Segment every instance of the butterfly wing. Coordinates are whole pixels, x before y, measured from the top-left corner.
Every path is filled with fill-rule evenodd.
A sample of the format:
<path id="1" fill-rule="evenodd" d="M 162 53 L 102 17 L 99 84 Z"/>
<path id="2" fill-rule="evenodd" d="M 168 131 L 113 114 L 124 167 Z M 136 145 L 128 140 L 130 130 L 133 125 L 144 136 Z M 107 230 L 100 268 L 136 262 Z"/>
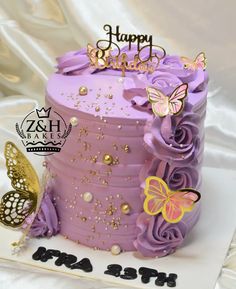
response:
<path id="1" fill-rule="evenodd" d="M 206 69 L 206 66 L 207 62 L 206 57 L 204 52 L 200 52 L 195 59 L 195 61 L 194 61 L 198 69 L 199 68 L 200 68 L 204 70 Z"/>
<path id="2" fill-rule="evenodd" d="M 88 44 L 87 47 L 87 54 L 92 64 L 95 65 L 96 63 L 96 50 L 97 52 L 96 48 L 95 48 L 90 44 Z"/>
<path id="3" fill-rule="evenodd" d="M 188 84 L 182 84 L 176 88 L 173 92 L 169 98 L 169 110 L 171 115 L 176 115 L 180 113 L 183 109 L 184 105 L 184 101 L 187 95 Z"/>
<path id="4" fill-rule="evenodd" d="M 181 59 L 184 64 L 184 68 L 187 69 L 191 70 L 195 70 L 196 66 L 195 68 L 195 62 L 192 60 L 186 57 L 181 57 Z"/>
<path id="5" fill-rule="evenodd" d="M 5 146 L 5 154 L 7 170 L 7 174 L 11 181 L 12 187 L 16 190 L 7 193 L 3 196 L 0 205 L 0 220 L 5 224 L 14 227 L 18 227 L 23 223 L 25 219 L 31 212 L 36 210 L 39 204 L 40 195 L 41 191 L 38 177 L 34 169 L 30 163 L 27 159 L 16 146 L 16 145 L 11 142 L 7 142 Z"/>
<path id="6" fill-rule="evenodd" d="M 155 215 L 161 212 L 167 199 L 168 195 L 168 187 L 165 182 L 161 179 L 157 177 L 153 176 L 151 176 L 146 179 L 146 184 L 145 188 L 144 193 L 146 196 L 144 203 L 144 210 L 147 214 L 151 215 Z"/>
<path id="7" fill-rule="evenodd" d="M 195 203 L 199 201 L 201 196 L 199 192 L 195 190 L 191 189 L 184 189 L 175 192 L 171 192 L 168 202 L 165 203 L 162 212 L 163 217 L 167 222 L 172 223 L 176 223 L 180 221 L 183 217 L 185 213 L 186 212 L 190 212 L 193 208 Z"/>
<path id="8" fill-rule="evenodd" d="M 158 116 L 163 117 L 167 115 L 168 115 L 169 112 L 168 97 L 159 90 L 155 88 L 151 87 L 147 87 L 148 100 L 152 105 L 152 109 L 155 115 Z"/>
<path id="9" fill-rule="evenodd" d="M 0 209 L 0 219 L 3 224 L 7 226 L 10 226 L 15 228 L 21 226 L 24 222 L 27 216 L 29 216 L 32 212 L 36 206 L 36 204 L 35 200 L 32 195 L 30 195 L 24 192 L 14 191 L 10 191 L 3 196 L 1 200 Z"/>
<path id="10" fill-rule="evenodd" d="M 105 65 L 106 61 L 107 58 L 110 57 L 110 53 L 111 49 L 106 50 L 104 51 L 95 47 L 94 47 L 90 44 L 88 44 L 87 47 L 87 54 L 90 60 L 93 65 L 97 65 L 97 64 L 102 66 Z"/>

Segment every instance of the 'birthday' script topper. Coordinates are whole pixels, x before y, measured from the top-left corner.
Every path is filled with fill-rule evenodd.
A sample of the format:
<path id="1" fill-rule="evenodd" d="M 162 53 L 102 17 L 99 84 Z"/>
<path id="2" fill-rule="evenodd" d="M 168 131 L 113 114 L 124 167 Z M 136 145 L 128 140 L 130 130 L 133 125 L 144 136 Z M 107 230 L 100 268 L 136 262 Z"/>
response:
<path id="1" fill-rule="evenodd" d="M 111 25 L 107 24 L 103 27 L 106 32 L 107 39 L 98 40 L 95 47 L 89 44 L 88 43 L 87 49 L 87 53 L 91 63 L 91 65 L 97 69 L 103 69 L 108 68 L 122 70 L 122 76 L 125 76 L 125 70 L 134 71 L 146 72 L 150 73 L 154 72 L 159 64 L 160 60 L 165 57 L 166 54 L 165 49 L 158 45 L 154 45 L 152 35 L 144 35 L 128 34 L 120 33 L 120 29 L 117 25 L 114 32 Z M 126 49 L 121 49 L 117 43 L 121 43 L 120 42 L 128 44 Z"/>

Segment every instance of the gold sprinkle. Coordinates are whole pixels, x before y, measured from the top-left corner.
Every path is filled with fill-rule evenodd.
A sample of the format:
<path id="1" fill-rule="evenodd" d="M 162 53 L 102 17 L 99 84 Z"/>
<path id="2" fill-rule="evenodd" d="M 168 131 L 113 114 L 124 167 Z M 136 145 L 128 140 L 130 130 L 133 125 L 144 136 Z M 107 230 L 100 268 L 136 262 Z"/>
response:
<path id="1" fill-rule="evenodd" d="M 130 151 L 129 144 L 128 146 L 127 144 L 123 146 L 124 151 L 127 153 Z"/>
<path id="2" fill-rule="evenodd" d="M 79 95 L 83 96 L 86 95 L 87 95 L 88 91 L 87 87 L 85 86 L 81 86 L 79 89 Z"/>
<path id="3" fill-rule="evenodd" d="M 96 112 L 99 112 L 100 111 L 100 107 L 98 105 L 95 109 Z"/>
<path id="4" fill-rule="evenodd" d="M 91 162 L 96 163 L 97 161 L 98 156 L 97 158 L 97 156 L 93 156 L 92 158 L 91 156 Z"/>
<path id="5" fill-rule="evenodd" d="M 88 221 L 87 220 L 87 218 L 85 217 L 81 217 L 81 220 L 84 222 Z"/>
<path id="6" fill-rule="evenodd" d="M 110 93 L 108 96 L 109 99 L 112 99 L 113 97 L 112 93 L 111 95 Z"/>
<path id="7" fill-rule="evenodd" d="M 130 207 L 128 203 L 124 203 L 122 204 L 121 205 L 121 211 L 122 213 L 127 215 L 128 214 L 130 213 Z"/>
<path id="8" fill-rule="evenodd" d="M 111 165 L 113 163 L 113 159 L 112 155 L 108 154 L 105 154 L 103 157 L 103 163 L 107 165 Z"/>

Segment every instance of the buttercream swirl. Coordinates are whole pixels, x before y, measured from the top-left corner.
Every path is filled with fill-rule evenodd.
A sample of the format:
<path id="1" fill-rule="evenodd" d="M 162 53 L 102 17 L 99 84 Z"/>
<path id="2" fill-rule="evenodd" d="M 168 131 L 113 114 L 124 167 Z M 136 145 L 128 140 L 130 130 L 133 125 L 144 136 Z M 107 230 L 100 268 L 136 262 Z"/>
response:
<path id="1" fill-rule="evenodd" d="M 170 165 L 169 163 L 165 161 L 161 161 L 160 159 L 155 158 L 150 162 L 149 167 L 146 171 L 146 176 L 144 177 L 151 176 L 156 176 L 162 179 L 168 184 L 169 188 L 175 191 L 176 190 L 186 188 L 197 188 L 199 183 L 199 175 L 198 170 L 194 167 L 182 167 Z"/>
<path id="2" fill-rule="evenodd" d="M 134 245 L 139 252 L 144 256 L 149 257 L 162 257 L 172 253 L 181 245 L 186 235 L 187 231 L 187 227 L 185 223 L 181 221 L 175 224 L 167 223 L 163 218 L 161 214 L 154 216 L 149 216 L 145 212 L 140 214 L 137 220 L 137 225 L 139 232 L 135 241 L 134 240 Z"/>
<path id="3" fill-rule="evenodd" d="M 58 66 L 57 64 L 58 72 L 58 73 L 65 74 L 75 75 L 84 74 L 89 74 L 94 72 L 95 70 L 94 68 L 90 66 L 90 62 L 88 57 L 87 54 L 87 49 L 83 48 L 77 51 L 71 51 L 66 53 L 62 56 L 57 58 Z"/>
<path id="4" fill-rule="evenodd" d="M 200 119 L 199 115 L 195 113 L 185 113 L 184 115 L 178 116 L 167 116 L 162 119 L 158 118 L 154 118 L 151 125 L 147 126 L 147 130 L 144 136 L 144 141 L 148 150 L 156 157 L 160 159 L 168 162 L 171 164 L 178 164 L 178 166 L 198 165 L 198 158 L 200 150 L 200 141 L 201 137 L 199 133 L 199 129 Z"/>

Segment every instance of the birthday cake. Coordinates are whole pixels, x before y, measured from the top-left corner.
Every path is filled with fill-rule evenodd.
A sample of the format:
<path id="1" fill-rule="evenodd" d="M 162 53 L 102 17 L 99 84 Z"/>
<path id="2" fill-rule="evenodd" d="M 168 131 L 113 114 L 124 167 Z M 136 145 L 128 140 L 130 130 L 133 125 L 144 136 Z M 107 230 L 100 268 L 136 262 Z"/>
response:
<path id="1" fill-rule="evenodd" d="M 67 53 L 58 59 L 58 71 L 49 78 L 46 93 L 46 105 L 64 117 L 65 122 L 71 123 L 72 130 L 60 153 L 53 154 L 46 158 L 46 166 L 53 178 L 52 191 L 60 225 L 60 233 L 67 238 L 92 248 L 111 251 L 114 255 L 124 251 L 139 251 L 143 256 L 161 257 L 174 252 L 182 243 L 199 218 L 200 204 L 201 167 L 203 158 L 204 142 L 204 121 L 206 110 L 207 88 L 208 77 L 205 68 L 205 55 L 201 53 L 192 61 L 184 57 L 167 55 L 164 50 L 153 50 L 158 59 L 154 69 L 146 60 L 142 62 L 136 53 L 141 49 L 134 45 L 125 46 L 119 50 L 120 64 L 118 59 L 116 49 L 103 51 L 99 47 L 88 46 L 87 48 Z M 116 58 L 112 55 L 115 50 Z"/>

